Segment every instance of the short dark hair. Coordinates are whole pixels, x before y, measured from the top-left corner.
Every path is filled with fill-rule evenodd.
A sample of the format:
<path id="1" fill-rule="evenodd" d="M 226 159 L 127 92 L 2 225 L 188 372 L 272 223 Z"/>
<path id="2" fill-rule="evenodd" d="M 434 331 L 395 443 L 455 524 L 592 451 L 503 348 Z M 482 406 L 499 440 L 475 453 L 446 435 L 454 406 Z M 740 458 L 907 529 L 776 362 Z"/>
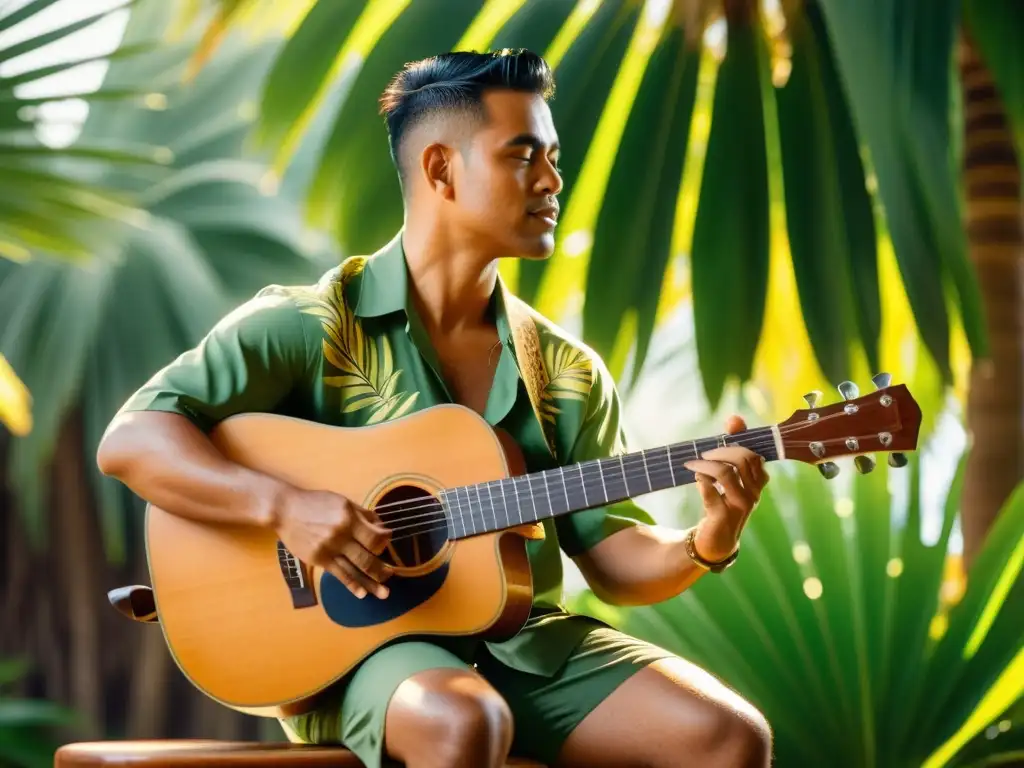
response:
<path id="1" fill-rule="evenodd" d="M 425 117 L 441 111 L 466 111 L 482 113 L 482 97 L 485 89 L 505 89 L 541 94 L 546 101 L 554 94 L 554 78 L 551 69 L 541 56 L 526 49 L 506 49 L 490 52 L 461 51 L 445 53 L 408 63 L 392 78 L 380 99 L 381 113 L 385 116 L 391 156 L 401 177 L 404 173 L 399 159 L 402 140 L 410 128 Z"/>

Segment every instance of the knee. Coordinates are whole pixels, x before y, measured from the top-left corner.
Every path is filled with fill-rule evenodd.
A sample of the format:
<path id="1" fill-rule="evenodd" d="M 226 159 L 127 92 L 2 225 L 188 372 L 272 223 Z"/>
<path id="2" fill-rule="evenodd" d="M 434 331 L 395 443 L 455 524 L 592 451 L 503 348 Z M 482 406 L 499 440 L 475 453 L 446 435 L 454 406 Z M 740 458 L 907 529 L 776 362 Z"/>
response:
<path id="1" fill-rule="evenodd" d="M 736 708 L 716 704 L 709 705 L 699 751 L 703 758 L 699 764 L 724 768 L 767 768 L 771 765 L 772 737 L 770 725 L 762 714 L 749 704 Z"/>
<path id="2" fill-rule="evenodd" d="M 387 739 L 395 755 L 411 766 L 503 766 L 512 742 L 513 718 L 507 703 L 485 680 L 472 673 L 448 670 L 434 670 L 409 679 L 397 693 L 389 710 L 388 728 L 392 730 L 392 738 Z"/>
<path id="3" fill-rule="evenodd" d="M 439 765 L 503 765 L 511 745 L 513 733 L 513 717 L 508 705 L 500 695 L 490 687 L 472 686 L 462 690 L 450 690 L 437 697 L 430 706 L 445 714 L 439 746 Z"/>

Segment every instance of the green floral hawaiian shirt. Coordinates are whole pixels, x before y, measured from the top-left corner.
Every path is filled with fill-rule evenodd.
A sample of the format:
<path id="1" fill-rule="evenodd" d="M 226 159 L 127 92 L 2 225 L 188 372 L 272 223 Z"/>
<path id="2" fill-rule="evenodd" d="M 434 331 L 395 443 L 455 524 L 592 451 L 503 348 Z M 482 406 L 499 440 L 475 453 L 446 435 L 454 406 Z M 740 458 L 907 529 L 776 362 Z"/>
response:
<path id="1" fill-rule="evenodd" d="M 196 347 L 186 352 L 157 373 L 123 406 L 122 410 L 158 410 L 183 414 L 206 432 L 227 417 L 244 412 L 271 412 L 348 428 L 376 424 L 452 400 L 434 350 L 407 294 L 408 276 L 400 232 L 389 244 L 368 258 L 354 257 L 326 273 L 316 285 L 300 287 L 269 286 L 222 319 Z M 529 472 L 626 452 L 619 399 L 610 375 L 597 354 L 552 323 L 533 313 L 548 381 L 535 410 L 521 375 L 505 304 L 506 289 L 500 280 L 490 306 L 503 346 L 483 416 L 488 423 L 509 433 L 522 448 Z M 581 553 L 620 529 L 654 520 L 634 503 L 625 502 L 544 521 L 545 538 L 527 542 L 535 590 L 533 613 L 526 627 L 510 641 L 487 644 L 492 654 L 514 668 L 541 674 L 554 674 L 592 624 L 566 613 L 563 603 L 563 572 L 559 547 L 571 557 Z"/>

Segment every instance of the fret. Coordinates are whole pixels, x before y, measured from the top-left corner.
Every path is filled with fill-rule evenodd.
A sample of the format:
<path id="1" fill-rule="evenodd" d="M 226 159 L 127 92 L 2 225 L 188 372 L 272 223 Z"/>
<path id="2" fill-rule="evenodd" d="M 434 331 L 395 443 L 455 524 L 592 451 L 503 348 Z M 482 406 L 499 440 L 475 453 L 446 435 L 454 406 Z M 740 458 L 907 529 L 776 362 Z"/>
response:
<path id="1" fill-rule="evenodd" d="M 609 498 L 604 476 L 603 467 L 603 461 L 599 460 L 596 463 L 598 468 L 601 485 L 604 497 L 604 503 L 609 503 Z"/>
<path id="2" fill-rule="evenodd" d="M 626 496 L 627 498 L 631 498 L 649 490 L 637 485 L 635 479 L 631 486 L 630 481 L 629 472 L 625 466 L 624 460 L 625 456 L 619 455 L 619 461 L 625 486 Z"/>
<path id="3" fill-rule="evenodd" d="M 565 495 L 566 506 L 567 510 L 572 509 L 572 505 L 568 495 L 568 487 L 566 481 L 565 482 L 564 467 L 559 466 L 559 470 L 560 476 L 564 495 Z"/>
<path id="4" fill-rule="evenodd" d="M 567 505 L 563 510 L 561 507 L 555 507 L 556 492 L 551 489 L 551 483 L 549 479 L 551 471 L 545 471 L 541 473 L 544 480 L 546 496 L 547 496 L 550 514 L 555 515 L 566 512 L 570 509 Z"/>
<path id="5" fill-rule="evenodd" d="M 505 481 L 501 479 L 498 483 L 502 496 L 502 505 L 505 510 L 506 518 L 508 517 L 508 506 L 505 494 Z M 519 515 L 521 517 L 521 511 Z"/>
<path id="6" fill-rule="evenodd" d="M 666 459 L 668 463 L 671 475 L 672 483 L 673 487 L 678 486 L 678 481 L 675 472 L 675 466 L 672 458 L 671 451 L 672 446 L 670 445 L 665 447 L 666 455 Z"/>
<path id="7" fill-rule="evenodd" d="M 465 530 L 472 535 L 478 533 L 476 525 L 475 516 L 473 513 L 472 503 L 469 494 L 468 486 L 461 489 L 465 492 L 466 500 L 465 510 L 463 512 L 463 525 Z M 467 516 L 472 530 L 469 532 L 466 523 Z M 457 490 L 457 498 L 458 496 L 458 488 Z M 460 502 L 460 510 L 461 508 L 461 500 Z"/>
<path id="8" fill-rule="evenodd" d="M 522 505 L 521 505 L 517 487 L 515 483 L 515 478 L 511 478 L 508 482 L 510 483 L 512 491 L 514 496 L 517 509 L 518 516 L 522 519 Z"/>
<path id="9" fill-rule="evenodd" d="M 484 484 L 488 492 L 489 501 L 494 519 L 497 526 L 497 515 L 496 508 L 494 504 L 493 495 L 491 490 L 492 482 L 488 482 Z M 505 513 L 506 521 L 510 523 L 508 519 L 508 514 L 507 510 L 503 510 Z"/>
<path id="10" fill-rule="evenodd" d="M 454 523 L 457 513 L 457 520 L 461 523 L 462 531 L 462 535 L 466 535 L 467 533 L 465 525 L 465 520 L 462 511 L 460 502 L 458 498 L 458 487 L 454 491 L 455 514 L 453 512 L 453 529 L 455 528 Z M 455 535 L 458 536 L 457 529 Z M 446 498 L 449 496 L 446 492 Z"/>
<path id="11" fill-rule="evenodd" d="M 589 508 L 590 504 L 586 492 L 586 481 L 583 474 L 583 467 L 582 463 L 578 463 L 577 466 L 580 478 L 581 487 L 585 506 Z"/>
<path id="12" fill-rule="evenodd" d="M 482 522 L 486 524 L 485 515 L 485 510 L 480 492 L 480 485 L 479 483 L 474 486 L 477 497 L 477 503 L 481 513 Z M 492 509 L 492 516 L 496 529 L 498 526 L 498 521 Z"/>
<path id="13" fill-rule="evenodd" d="M 653 491 L 654 489 L 652 485 L 648 468 L 645 450 L 641 450 L 640 455 L 643 463 L 644 473 L 647 481 L 648 487 L 648 491 Z"/>
<path id="14" fill-rule="evenodd" d="M 532 487 L 532 482 L 529 473 L 526 477 L 528 491 L 533 508 L 534 515 L 533 519 L 534 521 L 542 519 L 536 505 L 536 496 Z"/>
<path id="15" fill-rule="evenodd" d="M 440 500 L 442 511 L 445 517 L 448 530 L 448 534 L 449 538 L 457 536 L 457 532 L 455 528 L 454 521 L 448 502 L 447 491 L 442 491 L 440 494 Z"/>
<path id="16" fill-rule="evenodd" d="M 553 505 L 548 482 L 548 471 L 544 471 L 539 474 L 542 479 L 544 487 L 544 497 L 547 501 L 548 507 L 547 516 L 555 516 L 556 513 Z"/>

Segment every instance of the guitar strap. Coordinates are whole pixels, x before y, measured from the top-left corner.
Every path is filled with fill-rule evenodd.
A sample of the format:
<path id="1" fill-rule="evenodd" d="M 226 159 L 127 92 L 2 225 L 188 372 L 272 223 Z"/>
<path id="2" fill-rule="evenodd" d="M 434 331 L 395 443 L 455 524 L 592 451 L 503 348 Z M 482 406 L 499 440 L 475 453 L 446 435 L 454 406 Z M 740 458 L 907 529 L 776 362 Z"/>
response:
<path id="1" fill-rule="evenodd" d="M 548 372 L 545 366 L 533 310 L 523 301 L 506 290 L 502 284 L 506 312 L 511 326 L 515 351 L 520 370 L 532 407 L 545 439 L 547 447 L 553 458 L 557 458 L 557 448 L 555 440 L 553 420 L 545 420 L 542 407 L 546 391 L 549 384 Z"/>

